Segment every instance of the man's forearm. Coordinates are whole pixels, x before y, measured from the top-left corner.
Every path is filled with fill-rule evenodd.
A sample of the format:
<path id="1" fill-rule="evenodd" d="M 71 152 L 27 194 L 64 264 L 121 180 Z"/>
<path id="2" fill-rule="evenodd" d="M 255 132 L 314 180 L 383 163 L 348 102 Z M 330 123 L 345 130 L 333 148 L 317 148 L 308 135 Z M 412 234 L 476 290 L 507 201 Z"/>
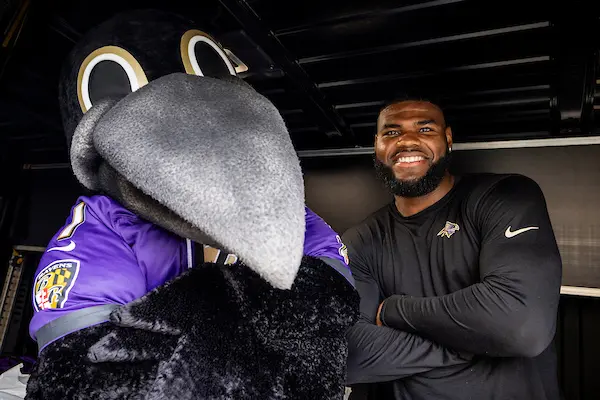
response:
<path id="1" fill-rule="evenodd" d="M 381 320 L 383 325 L 408 332 L 420 334 L 441 344 L 470 353 L 492 356 L 514 356 L 525 357 L 537 355 L 547 347 L 554 331 L 554 309 L 552 304 L 542 304 L 536 301 L 526 302 L 514 295 L 495 288 L 494 284 L 480 283 L 446 296 L 423 298 L 392 296 L 384 301 L 381 313 Z"/>
<path id="2" fill-rule="evenodd" d="M 399 379 L 429 371 L 434 369 L 469 363 L 471 355 L 454 351 L 414 334 L 403 332 L 387 327 L 381 327 L 361 320 L 348 331 L 349 352 L 347 367 L 347 384 L 382 382 Z"/>

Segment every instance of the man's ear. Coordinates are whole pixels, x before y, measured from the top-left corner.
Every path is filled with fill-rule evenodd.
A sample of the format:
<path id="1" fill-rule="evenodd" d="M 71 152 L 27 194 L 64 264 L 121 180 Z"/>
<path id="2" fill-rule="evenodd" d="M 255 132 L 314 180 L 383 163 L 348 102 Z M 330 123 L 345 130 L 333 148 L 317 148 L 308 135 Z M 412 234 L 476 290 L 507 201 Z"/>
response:
<path id="1" fill-rule="evenodd" d="M 452 130 L 450 126 L 447 126 L 445 130 L 445 134 L 449 150 L 450 148 L 451 150 L 453 143 L 453 139 Z"/>

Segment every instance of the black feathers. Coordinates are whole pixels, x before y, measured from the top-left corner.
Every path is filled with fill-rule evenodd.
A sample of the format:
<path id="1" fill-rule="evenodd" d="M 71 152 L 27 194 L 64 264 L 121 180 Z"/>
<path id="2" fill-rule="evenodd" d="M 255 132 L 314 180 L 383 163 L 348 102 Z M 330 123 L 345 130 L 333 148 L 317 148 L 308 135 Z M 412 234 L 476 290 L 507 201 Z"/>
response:
<path id="1" fill-rule="evenodd" d="M 68 336 L 50 345 L 42 352 L 38 368 L 32 376 L 27 399 L 67 398 L 136 399 L 298 399 L 339 400 L 343 398 L 347 349 L 345 332 L 358 318 L 358 294 L 337 272 L 317 259 L 305 256 L 293 289 L 288 291 L 275 289 L 243 265 L 227 267 L 209 264 L 196 268 L 113 313 L 113 323 L 90 328 Z"/>

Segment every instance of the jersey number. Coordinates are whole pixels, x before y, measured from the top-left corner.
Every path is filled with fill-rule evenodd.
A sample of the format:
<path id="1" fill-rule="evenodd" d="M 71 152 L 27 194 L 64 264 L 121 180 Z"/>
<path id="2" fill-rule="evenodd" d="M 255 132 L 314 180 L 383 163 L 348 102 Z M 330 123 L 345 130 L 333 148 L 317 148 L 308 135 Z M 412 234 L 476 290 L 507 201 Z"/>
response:
<path id="1" fill-rule="evenodd" d="M 77 228 L 85 222 L 85 210 L 86 204 L 83 202 L 81 202 L 73 208 L 72 215 L 72 219 L 70 223 L 61 231 L 56 240 L 62 240 L 71 238 L 75 232 Z"/>
<path id="2" fill-rule="evenodd" d="M 338 235 L 336 235 L 336 238 L 339 244 L 341 245 L 338 251 L 338 252 L 343 258 L 347 266 L 348 264 L 349 266 L 349 260 L 347 248 L 345 244 L 342 241 L 341 237 Z"/>

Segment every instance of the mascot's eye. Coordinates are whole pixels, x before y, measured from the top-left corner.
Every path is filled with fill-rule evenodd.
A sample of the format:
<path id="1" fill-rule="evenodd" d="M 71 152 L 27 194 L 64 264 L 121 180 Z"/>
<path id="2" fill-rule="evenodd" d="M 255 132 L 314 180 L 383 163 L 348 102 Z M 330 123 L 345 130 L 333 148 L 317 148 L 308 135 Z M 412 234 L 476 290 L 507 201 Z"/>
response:
<path id="1" fill-rule="evenodd" d="M 121 98 L 133 92 L 148 83 L 146 76 L 138 61 L 128 52 L 120 47 L 112 46 L 105 46 L 94 51 L 85 59 L 80 68 L 78 76 L 78 92 L 79 102 L 83 112 L 87 112 L 95 103 L 104 98 Z"/>
<path id="2" fill-rule="evenodd" d="M 182 36 L 180 48 L 182 60 L 187 73 L 192 75 L 212 77 L 224 77 L 230 75 L 236 75 L 235 68 L 231 61 L 221 47 L 207 34 L 198 30 L 189 30 Z"/>

